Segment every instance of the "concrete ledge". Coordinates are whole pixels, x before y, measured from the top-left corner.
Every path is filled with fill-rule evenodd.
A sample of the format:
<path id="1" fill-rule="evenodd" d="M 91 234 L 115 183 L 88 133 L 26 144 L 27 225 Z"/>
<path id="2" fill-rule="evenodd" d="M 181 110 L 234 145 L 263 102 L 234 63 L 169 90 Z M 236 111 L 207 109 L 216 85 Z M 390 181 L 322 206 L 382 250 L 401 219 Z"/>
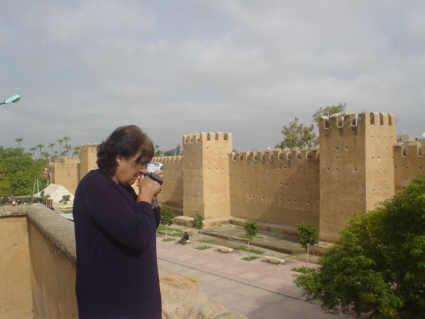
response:
<path id="1" fill-rule="evenodd" d="M 76 260 L 75 235 L 74 234 L 74 224 L 56 213 L 52 212 L 51 210 L 40 204 L 32 204 L 32 205 L 4 206 L 0 207 L 0 218 L 27 216 L 29 222 L 33 223 L 34 225 L 46 238 L 50 242 L 68 257 L 71 262 L 75 264 Z"/>

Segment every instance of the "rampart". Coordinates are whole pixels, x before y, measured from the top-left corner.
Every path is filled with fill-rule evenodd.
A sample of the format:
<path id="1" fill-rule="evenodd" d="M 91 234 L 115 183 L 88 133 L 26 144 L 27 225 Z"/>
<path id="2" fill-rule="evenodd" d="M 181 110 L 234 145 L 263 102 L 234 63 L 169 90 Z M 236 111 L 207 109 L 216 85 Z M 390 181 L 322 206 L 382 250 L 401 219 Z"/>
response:
<path id="1" fill-rule="evenodd" d="M 0 206 L 0 248 L 2 255 L 0 262 L 0 270 L 2 277 L 0 284 L 0 319 L 78 319 L 77 303 L 75 294 L 76 262 L 76 257 L 74 233 L 74 223 L 38 204 L 34 205 Z M 221 306 L 214 303 L 208 302 L 206 295 L 200 291 L 195 280 L 177 274 L 165 272 L 160 270 L 160 280 L 163 310 L 163 318 L 175 319 L 198 318 L 209 318 L 238 319 L 243 317 L 230 314 Z"/>
<path id="2" fill-rule="evenodd" d="M 76 188 L 80 179 L 80 157 L 62 157 L 64 158 L 59 158 L 49 163 L 49 169 L 50 175 L 52 182 L 57 181 L 61 181 L 61 185 L 63 186 L 71 192 L 75 193 Z"/>
<path id="3" fill-rule="evenodd" d="M 159 195 L 161 203 L 180 212 L 182 211 L 183 207 L 183 156 L 168 156 L 166 157 L 154 157 L 152 161 L 157 161 L 164 164 L 163 169 L 164 174 L 166 177 L 166 181 L 163 185 L 162 190 L 160 195 Z"/>
<path id="4" fill-rule="evenodd" d="M 286 226 L 288 231 L 293 232 L 297 223 L 304 223 L 319 226 L 319 150 L 286 150 L 251 152 L 239 152 L 229 154 L 230 166 L 230 182 L 231 216 L 259 222 L 276 224 Z"/>
<path id="5" fill-rule="evenodd" d="M 404 146 L 396 145 L 396 120 L 393 115 L 385 113 L 362 112 L 358 114 L 351 113 L 337 114 L 330 117 L 322 117 L 319 124 L 320 148 L 312 150 L 287 149 L 283 150 L 232 152 L 232 133 L 202 132 L 183 136 L 183 156 L 171 157 L 160 157 L 153 159 L 164 162 L 165 182 L 159 198 L 162 203 L 184 212 L 177 221 L 186 223 L 197 215 L 203 216 L 208 224 L 246 220 L 259 222 L 261 226 L 293 232 L 298 222 L 319 226 L 321 239 L 327 241 L 337 241 L 341 231 L 355 212 L 371 210 L 400 191 L 417 176 L 424 174 L 424 146 L 417 144 Z M 80 154 L 80 179 L 96 162 L 94 145 L 91 150 Z"/>
<path id="6" fill-rule="evenodd" d="M 425 144 L 415 142 L 407 145 L 394 145 L 394 157 L 395 167 L 394 171 L 395 175 L 395 190 L 397 193 L 400 192 L 411 183 L 413 179 L 420 175 L 425 175 Z"/>

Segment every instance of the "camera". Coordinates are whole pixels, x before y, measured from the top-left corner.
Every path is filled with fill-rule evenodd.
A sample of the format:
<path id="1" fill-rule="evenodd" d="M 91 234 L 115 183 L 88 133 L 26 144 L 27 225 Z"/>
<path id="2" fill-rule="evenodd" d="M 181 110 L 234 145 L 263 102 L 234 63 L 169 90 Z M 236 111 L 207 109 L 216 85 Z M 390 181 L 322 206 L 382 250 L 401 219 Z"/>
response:
<path id="1" fill-rule="evenodd" d="M 163 184 L 163 179 L 154 173 L 158 171 L 163 167 L 163 164 L 160 162 L 150 162 L 146 165 L 147 167 L 147 173 L 143 174 L 146 176 L 152 179 L 157 182 L 161 185 Z"/>

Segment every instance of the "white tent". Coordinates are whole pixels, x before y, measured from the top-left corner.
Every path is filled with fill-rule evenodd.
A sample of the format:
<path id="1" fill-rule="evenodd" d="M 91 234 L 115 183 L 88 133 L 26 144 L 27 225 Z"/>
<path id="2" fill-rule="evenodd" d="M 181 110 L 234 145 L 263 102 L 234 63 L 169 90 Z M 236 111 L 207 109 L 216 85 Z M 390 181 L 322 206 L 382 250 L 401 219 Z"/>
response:
<path id="1" fill-rule="evenodd" d="M 59 203 L 62 199 L 64 195 L 69 195 L 70 199 L 66 205 L 67 206 L 72 206 L 74 198 L 73 194 L 68 191 L 64 186 L 56 184 L 49 184 L 48 186 L 38 193 L 34 194 L 35 197 L 41 197 L 41 192 L 44 192 L 44 195 L 49 195 L 49 199 L 53 200 L 54 205 L 55 204 L 59 204 Z"/>

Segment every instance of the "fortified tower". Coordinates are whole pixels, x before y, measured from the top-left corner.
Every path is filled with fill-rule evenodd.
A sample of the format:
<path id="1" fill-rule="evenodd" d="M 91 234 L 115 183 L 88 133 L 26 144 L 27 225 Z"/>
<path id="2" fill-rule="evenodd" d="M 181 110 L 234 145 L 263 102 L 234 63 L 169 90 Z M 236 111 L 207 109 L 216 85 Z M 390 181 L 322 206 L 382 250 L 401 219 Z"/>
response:
<path id="1" fill-rule="evenodd" d="M 197 215 L 203 216 L 206 221 L 216 219 L 229 219 L 230 215 L 229 172 L 229 161 L 228 154 L 232 152 L 232 135 L 229 133 L 204 133 L 183 135 L 183 148 L 184 152 L 183 161 L 183 208 L 184 216 L 193 217 Z"/>
<path id="2" fill-rule="evenodd" d="M 80 166 L 79 175 L 80 181 L 89 171 L 97 168 L 97 145 L 95 144 L 85 144 L 87 145 L 82 145 L 80 149 Z"/>
<path id="3" fill-rule="evenodd" d="M 393 196 L 395 191 L 394 186 L 394 167 L 393 146 L 396 141 L 396 124 L 394 118 L 391 114 L 362 112 L 357 115 L 351 113 L 342 115 L 338 114 L 329 117 L 322 117 L 319 127 L 320 141 L 320 239 L 326 241 L 338 241 L 339 233 L 347 224 L 355 212 L 372 210 L 381 202 Z"/>

